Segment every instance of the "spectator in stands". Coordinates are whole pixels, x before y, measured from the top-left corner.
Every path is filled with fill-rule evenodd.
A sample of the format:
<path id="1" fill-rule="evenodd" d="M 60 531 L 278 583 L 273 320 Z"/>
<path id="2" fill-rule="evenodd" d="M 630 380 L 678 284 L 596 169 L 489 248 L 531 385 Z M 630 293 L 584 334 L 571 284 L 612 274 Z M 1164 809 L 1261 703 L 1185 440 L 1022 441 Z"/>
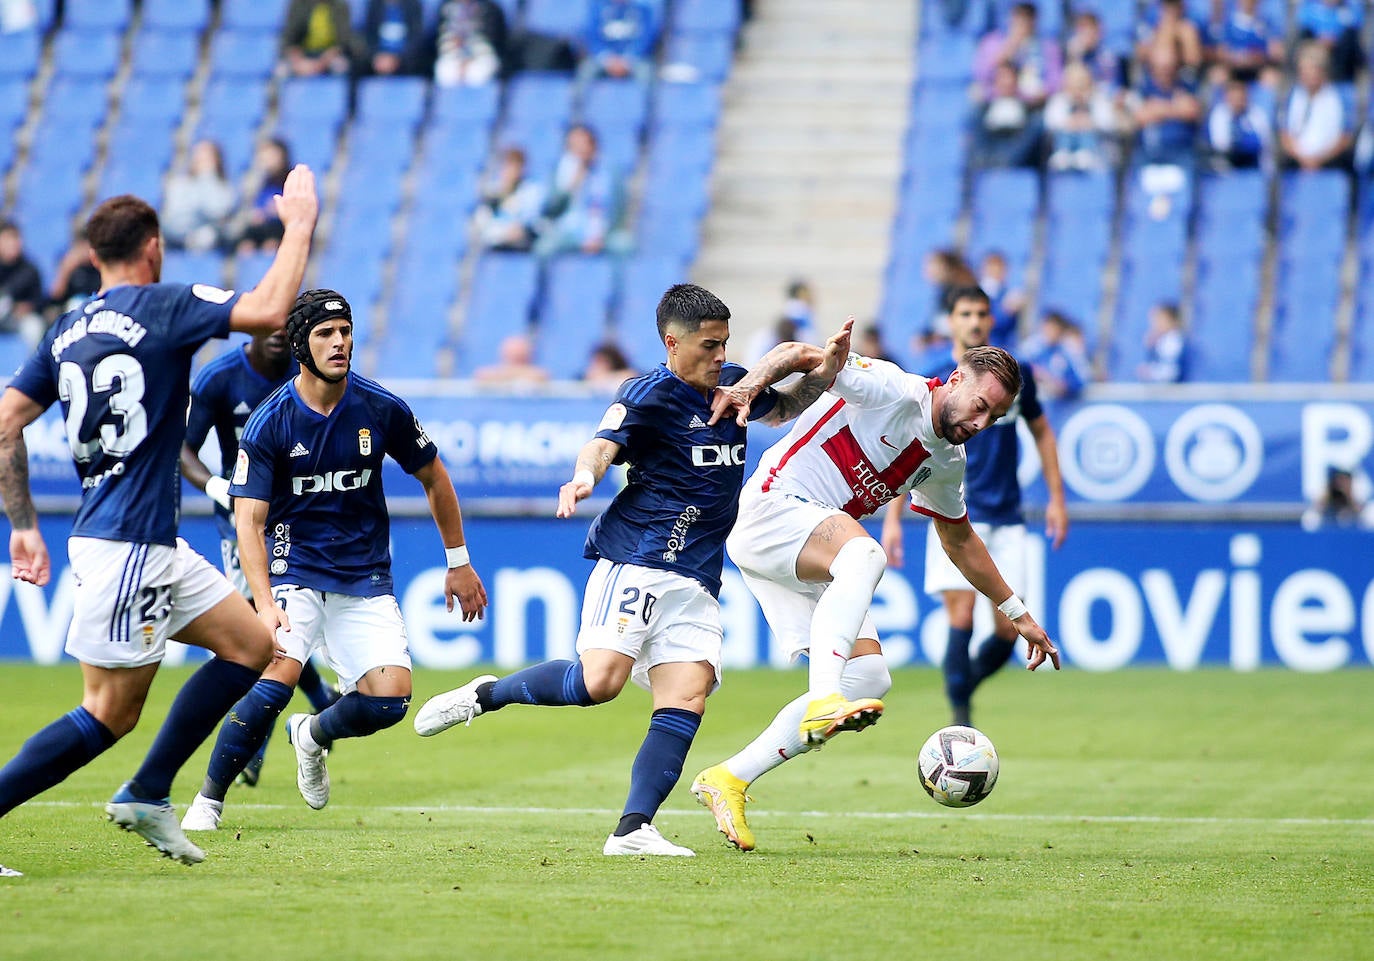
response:
<path id="1" fill-rule="evenodd" d="M 1175 69 L 1191 83 L 1199 79 L 1199 71 L 1204 61 L 1204 50 L 1201 30 L 1187 15 L 1184 0 L 1159 0 L 1156 9 L 1150 11 L 1140 24 L 1140 37 L 1136 49 L 1136 58 L 1140 64 L 1152 64 L 1157 53 L 1164 51 L 1171 53 L 1176 65 Z"/>
<path id="2" fill-rule="evenodd" d="M 49 306 L 46 319 L 48 324 L 62 313 L 79 305 L 100 290 L 100 273 L 91 260 L 91 248 L 83 228 L 74 236 L 72 245 L 59 261 L 56 273 L 49 289 Z"/>
<path id="3" fill-rule="evenodd" d="M 24 252 L 22 235 L 18 225 L 10 221 L 0 221 L 0 332 L 21 334 L 30 344 L 37 344 L 45 328 L 40 310 L 46 299 L 39 269 Z"/>
<path id="4" fill-rule="evenodd" d="M 750 341 L 745 357 L 750 363 L 755 362 L 780 343 L 791 342 L 813 342 L 814 296 L 811 286 L 805 279 L 798 278 L 789 282 L 785 290 L 785 301 L 777 321 L 771 325 L 758 331 Z"/>
<path id="5" fill-rule="evenodd" d="M 1223 97 L 1211 110 L 1207 123 L 1207 137 L 1212 168 L 1220 172 L 1236 169 L 1272 168 L 1273 131 L 1267 113 L 1249 101 L 1249 87 L 1242 72 L 1236 70 L 1227 81 Z"/>
<path id="6" fill-rule="evenodd" d="M 1009 267 L 1006 257 L 1001 251 L 993 250 L 985 254 L 980 265 L 978 283 L 989 299 L 992 322 L 988 340 L 992 345 L 1009 349 L 1016 341 L 1019 316 L 1027 301 L 1025 292 L 1011 284 Z"/>
<path id="7" fill-rule="evenodd" d="M 585 44 L 585 54 L 578 68 L 579 82 L 605 77 L 615 79 L 632 78 L 644 84 L 652 80 L 652 52 L 658 37 L 659 29 L 654 5 L 644 0 L 593 0 Z"/>
<path id="8" fill-rule="evenodd" d="M 354 38 L 349 0 L 291 0 L 284 23 L 282 35 L 283 60 L 288 72 L 293 76 L 302 77 L 349 73 L 353 64 Z"/>
<path id="9" fill-rule="evenodd" d="M 426 35 L 424 27 L 424 13 L 420 0 L 369 0 L 365 15 L 361 41 L 366 53 L 365 71 L 377 76 L 416 75 L 425 72 L 426 48 Z"/>
<path id="10" fill-rule="evenodd" d="M 1072 399 L 1077 397 L 1091 378 L 1091 369 L 1081 328 L 1058 310 L 1049 310 L 1043 316 L 1039 330 L 1028 339 L 1023 350 L 1023 356 L 1031 364 L 1038 394 L 1042 398 L 1057 399 Z"/>
<path id="11" fill-rule="evenodd" d="M 1177 305 L 1172 303 L 1159 303 L 1151 310 L 1149 327 L 1145 339 L 1146 360 L 1138 368 L 1139 380 L 1156 383 L 1179 383 L 1187 380 L 1188 356 L 1188 344 Z"/>
<path id="12" fill-rule="evenodd" d="M 1305 531 L 1315 531 L 1325 527 L 1359 527 L 1368 529 L 1374 526 L 1374 505 L 1363 504 L 1356 492 L 1353 471 L 1338 467 L 1332 467 L 1328 469 L 1326 486 L 1323 491 L 1304 512 L 1301 518 L 1301 525 Z"/>
<path id="13" fill-rule="evenodd" d="M 435 83 L 441 86 L 483 86 L 499 78 L 507 51 L 507 23 L 502 8 L 492 0 L 445 0 L 439 9 L 436 45 Z"/>
<path id="14" fill-rule="evenodd" d="M 529 251 L 533 245 L 542 214 L 544 195 L 544 187 L 527 176 L 527 156 L 520 147 L 508 147 L 503 151 L 498 169 L 481 187 L 481 199 L 473 218 L 482 244 L 487 249 L 511 251 Z"/>
<path id="15" fill-rule="evenodd" d="M 595 133 L 587 125 L 577 124 L 570 128 L 565 137 L 565 144 L 543 212 L 548 224 L 535 245 L 536 253 L 545 256 L 566 252 L 601 253 L 613 240 L 620 209 L 619 189 L 614 177 L 599 162 L 599 148 Z"/>
<path id="16" fill-rule="evenodd" d="M 922 318 L 917 331 L 922 333 L 933 330 L 948 334 L 947 316 L 950 306 L 948 301 L 951 293 L 958 288 L 977 285 L 977 279 L 973 271 L 959 251 L 951 248 L 937 248 L 928 253 L 923 262 L 923 277 L 935 292 L 931 317 Z"/>
<path id="17" fill-rule="evenodd" d="M 1316 41 L 1310 41 L 1299 50 L 1297 61 L 1297 80 L 1290 94 L 1279 137 L 1282 165 L 1306 170 L 1349 166 L 1354 139 L 1350 129 L 1354 126 L 1341 93 L 1329 79 L 1329 56 L 1327 50 Z"/>
<path id="18" fill-rule="evenodd" d="M 250 175 L 254 186 L 249 192 L 253 199 L 251 208 L 246 212 L 239 226 L 237 248 L 239 253 L 270 252 L 275 250 L 283 235 L 283 226 L 277 214 L 274 197 L 281 193 L 288 173 L 292 166 L 288 147 L 280 138 L 271 138 L 258 146 Z"/>
<path id="19" fill-rule="evenodd" d="M 1080 64 L 1087 68 L 1095 82 L 1103 89 L 1110 90 L 1121 87 L 1123 80 L 1123 65 L 1118 55 L 1103 43 L 1101 23 L 1097 14 L 1090 10 L 1083 10 L 1075 15 L 1071 34 L 1065 44 L 1064 55 L 1065 71 L 1070 64 Z"/>
<path id="20" fill-rule="evenodd" d="M 1147 164 L 1168 164 L 1190 168 L 1194 158 L 1196 134 L 1201 108 L 1190 84 L 1180 75 L 1178 58 L 1170 46 L 1156 44 L 1151 49 L 1147 72 L 1135 97 L 1132 119 L 1138 131 L 1137 149 L 1140 161 Z"/>
<path id="21" fill-rule="evenodd" d="M 1012 6 L 1006 30 L 989 32 L 980 42 L 974 56 L 973 73 L 980 99 L 985 100 L 1004 95 L 1004 87 L 999 87 L 997 72 L 1002 65 L 1009 64 L 1013 69 L 1018 98 L 1029 107 L 1038 108 L 1060 86 L 1061 54 L 1056 42 L 1038 37 L 1038 15 L 1036 5 L 1030 2 L 1019 2 Z"/>
<path id="22" fill-rule="evenodd" d="M 190 149 L 187 170 L 172 177 L 167 186 L 165 203 L 161 215 L 164 238 L 168 248 L 200 252 L 218 249 L 226 244 L 230 235 L 230 222 L 237 203 L 236 192 L 226 176 L 223 154 L 215 141 L 199 140 Z"/>
<path id="23" fill-rule="evenodd" d="M 1017 68 L 1009 62 L 1002 62 L 994 69 L 992 94 L 975 112 L 970 162 L 975 169 L 1030 167 L 1039 165 L 1042 122 L 1038 111 L 1019 93 Z"/>
<path id="24" fill-rule="evenodd" d="M 1108 94 L 1096 83 L 1092 74 L 1084 64 L 1075 62 L 1064 67 L 1062 89 L 1050 97 L 1045 109 L 1044 121 L 1050 143 L 1049 167 L 1053 170 L 1103 171 L 1112 164 L 1111 139 L 1118 127 L 1116 110 Z"/>
<path id="25" fill-rule="evenodd" d="M 1348 83 L 1354 80 L 1359 69 L 1366 61 L 1365 53 L 1360 45 L 1360 34 L 1363 22 L 1365 0 L 1302 0 L 1297 12 L 1297 23 L 1300 37 L 1320 44 L 1329 55 L 1329 74 L 1336 83 Z"/>
<path id="26" fill-rule="evenodd" d="M 853 352 L 861 356 L 890 362 L 898 363 L 884 341 L 877 325 L 870 323 L 859 329 L 855 335 L 854 340 Z"/>
<path id="27" fill-rule="evenodd" d="M 1234 0 L 1230 7 L 1221 9 L 1222 16 L 1212 24 L 1211 33 L 1215 70 L 1212 81 L 1215 86 L 1224 83 L 1228 76 L 1238 77 L 1248 84 L 1257 81 L 1263 77 L 1270 86 L 1276 85 L 1279 79 L 1275 69 L 1282 63 L 1284 55 L 1283 32 L 1258 11 L 1259 0 Z"/>
<path id="28" fill-rule="evenodd" d="M 500 386 L 536 385 L 546 383 L 550 378 L 548 372 L 534 362 L 534 346 L 530 336 L 523 334 L 514 334 L 505 338 L 499 346 L 499 359 L 496 364 L 480 368 L 474 372 L 473 379 L 478 383 Z"/>
<path id="29" fill-rule="evenodd" d="M 636 375 L 623 351 L 614 343 L 607 341 L 594 347 L 581 379 L 584 383 L 614 392 L 626 380 Z"/>

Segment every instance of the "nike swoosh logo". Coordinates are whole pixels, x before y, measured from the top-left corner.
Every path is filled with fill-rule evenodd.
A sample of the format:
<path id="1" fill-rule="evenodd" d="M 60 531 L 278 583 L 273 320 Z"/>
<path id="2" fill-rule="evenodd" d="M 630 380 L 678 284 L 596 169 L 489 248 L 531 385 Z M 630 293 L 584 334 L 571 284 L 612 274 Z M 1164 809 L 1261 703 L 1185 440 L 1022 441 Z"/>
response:
<path id="1" fill-rule="evenodd" d="M 880 442 L 886 446 L 894 450 L 899 450 L 896 446 L 890 443 L 887 439 L 885 434 L 880 436 Z"/>

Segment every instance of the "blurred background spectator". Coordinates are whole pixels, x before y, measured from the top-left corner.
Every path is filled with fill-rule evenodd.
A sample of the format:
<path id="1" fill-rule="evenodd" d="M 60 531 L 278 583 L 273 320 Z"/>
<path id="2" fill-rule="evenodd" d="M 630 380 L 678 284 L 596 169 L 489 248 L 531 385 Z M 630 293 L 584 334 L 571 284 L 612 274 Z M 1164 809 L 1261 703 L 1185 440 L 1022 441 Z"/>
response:
<path id="1" fill-rule="evenodd" d="M 1101 20 L 1093 10 L 1083 10 L 1075 15 L 1071 32 L 1065 44 L 1064 53 L 1065 70 L 1071 64 L 1079 64 L 1087 68 L 1096 84 L 1109 93 L 1123 86 L 1125 64 L 1115 51 L 1103 42 Z"/>
<path id="2" fill-rule="evenodd" d="M 1347 83 L 1354 80 L 1359 69 L 1365 65 L 1366 55 L 1360 44 L 1360 32 L 1363 25 L 1365 0 L 1301 0 L 1297 14 L 1299 35 L 1320 45 L 1328 53 L 1330 77 L 1338 83 Z"/>
<path id="3" fill-rule="evenodd" d="M 992 30 L 980 42 L 974 55 L 973 74 L 980 100 L 1006 96 L 1005 82 L 999 83 L 997 76 L 998 68 L 1005 64 L 1012 68 L 1015 94 L 1027 107 L 1039 107 L 1060 86 L 1061 56 L 1057 42 L 1038 35 L 1038 12 L 1035 3 L 1023 2 L 1012 5 L 1006 28 Z"/>
<path id="4" fill-rule="evenodd" d="M 1045 109 L 1044 123 L 1049 137 L 1049 166 L 1051 170 L 1102 171 L 1113 165 L 1112 139 L 1118 128 L 1116 110 L 1109 95 L 1097 84 L 1088 68 L 1083 63 L 1073 62 L 1064 68 L 1062 89 L 1050 97 Z"/>
<path id="5" fill-rule="evenodd" d="M 578 68 L 579 81 L 586 81 L 603 77 L 615 79 L 631 78 L 646 84 L 652 79 L 652 55 L 659 31 L 654 5 L 644 0 L 593 0 L 585 45 L 585 54 Z"/>
<path id="6" fill-rule="evenodd" d="M 1138 132 L 1137 146 L 1139 162 L 1147 164 L 1168 164 L 1187 168 L 1193 165 L 1197 126 L 1202 113 L 1191 83 L 1180 74 L 1176 44 L 1154 43 L 1145 47 L 1149 57 L 1131 116 Z"/>
<path id="7" fill-rule="evenodd" d="M 623 351 L 613 342 L 603 342 L 593 349 L 581 379 L 585 383 L 601 388 L 613 391 L 630 378 L 636 375 Z"/>
<path id="8" fill-rule="evenodd" d="M 274 197 L 281 193 L 291 165 L 290 151 L 280 138 L 271 138 L 261 143 L 255 152 L 250 178 L 252 186 L 248 192 L 253 198 L 251 206 L 241 218 L 236 243 L 239 253 L 266 252 L 275 250 L 283 234 L 282 224 L 277 214 Z"/>
<path id="9" fill-rule="evenodd" d="M 439 9 L 434 80 L 440 86 L 480 86 L 493 82 L 501 73 L 507 52 L 508 36 L 505 14 L 493 0 L 445 0 Z"/>
<path id="10" fill-rule="evenodd" d="M 59 261 L 49 291 L 49 307 L 47 313 L 47 324 L 64 312 L 78 306 L 100 290 L 100 276 L 98 270 L 91 261 L 91 247 L 83 229 L 76 232 L 71 245 Z"/>
<path id="11" fill-rule="evenodd" d="M 549 372 L 534 362 L 534 344 L 530 337 L 524 334 L 513 334 L 504 338 L 499 345 L 497 364 L 479 368 L 472 375 L 476 382 L 492 386 L 513 388 L 546 383 L 550 380 Z"/>
<path id="12" fill-rule="evenodd" d="M 1280 134 L 1281 161 L 1284 166 L 1312 170 L 1349 166 L 1353 137 L 1354 118 L 1348 115 L 1346 102 L 1329 78 L 1329 53 L 1320 43 L 1311 40 L 1298 51 L 1297 80 L 1290 93 Z"/>
<path id="13" fill-rule="evenodd" d="M 1349 470 L 1332 466 L 1328 471 L 1326 485 L 1322 492 L 1304 512 L 1301 518 L 1301 526 L 1308 531 L 1315 531 L 1325 527 L 1374 527 L 1374 506 L 1366 505 L 1356 492 L 1354 474 Z"/>
<path id="14" fill-rule="evenodd" d="M 4 220 L 0 225 L 0 332 L 21 333 L 30 344 L 37 343 L 45 326 L 39 312 L 46 299 L 39 270 L 30 258 L 25 254 L 22 234 L 17 224 Z"/>
<path id="15" fill-rule="evenodd" d="M 976 109 L 970 158 L 971 165 L 977 169 L 988 169 L 1037 166 L 1039 159 L 1042 124 L 1039 111 L 1020 92 L 1017 69 L 1012 63 L 1004 61 L 994 66 L 991 95 Z"/>
<path id="16" fill-rule="evenodd" d="M 1210 111 L 1206 129 L 1212 170 L 1223 173 L 1230 170 L 1259 168 L 1272 169 L 1273 130 L 1266 111 L 1251 102 L 1248 84 L 1237 72 L 1226 83 L 1223 96 Z"/>
<path id="17" fill-rule="evenodd" d="M 1157 53 L 1166 52 L 1172 54 L 1175 70 L 1191 83 L 1200 79 L 1199 72 L 1204 60 L 1204 50 L 1201 31 L 1189 17 L 1183 0 L 1158 0 L 1157 4 L 1147 8 L 1145 16 L 1140 23 L 1140 39 L 1136 48 L 1136 58 L 1142 64 L 1154 62 Z"/>
<path id="18" fill-rule="evenodd" d="M 424 23 L 424 11 L 419 0 L 368 0 L 360 41 L 365 53 L 365 64 L 360 66 L 360 73 L 370 73 L 377 76 L 416 75 L 423 73 L 426 67 L 426 33 Z"/>
<path id="19" fill-rule="evenodd" d="M 1154 306 L 1150 313 L 1149 327 L 1145 339 L 1145 360 L 1138 372 L 1139 380 L 1155 383 L 1182 383 L 1188 378 L 1189 349 L 1178 306 L 1172 303 L 1161 303 Z"/>
<path id="20" fill-rule="evenodd" d="M 1211 78 L 1214 85 L 1221 85 L 1231 76 L 1248 83 L 1263 80 L 1270 85 L 1276 85 L 1279 79 L 1277 71 L 1284 59 L 1282 28 L 1272 23 L 1259 11 L 1259 0 L 1231 0 L 1230 4 L 1215 4 L 1221 15 L 1213 22 L 1211 32 L 1212 54 L 1215 69 Z"/>
<path id="21" fill-rule="evenodd" d="M 533 245 L 543 209 L 544 188 L 527 175 L 527 156 L 522 148 L 510 147 L 502 151 L 500 164 L 494 175 L 483 184 L 480 202 L 473 217 L 483 246 L 490 249 L 512 251 L 528 251 Z"/>
<path id="22" fill-rule="evenodd" d="M 348 74 L 352 69 L 354 50 L 352 14 L 347 0 L 291 0 L 285 19 L 281 38 L 283 61 L 288 72 L 293 76 L 308 77 L 329 74 Z"/>
<path id="23" fill-rule="evenodd" d="M 230 222 L 237 205 L 237 195 L 226 175 L 223 155 L 218 145 L 212 141 L 200 140 L 194 144 L 189 152 L 187 169 L 169 179 L 160 218 L 167 247 L 199 252 L 220 249 L 230 240 Z"/>
<path id="24" fill-rule="evenodd" d="M 870 323 L 859 328 L 855 334 L 853 342 L 853 352 L 862 356 L 894 363 L 899 363 L 883 340 L 882 333 L 877 325 Z"/>
<path id="25" fill-rule="evenodd" d="M 543 256 L 567 252 L 600 253 L 612 238 L 621 210 L 620 185 L 610 170 L 600 163 L 598 139 L 591 128 L 583 124 L 575 124 L 565 135 L 564 148 L 543 210 L 548 223 L 536 243 L 536 252 Z"/>
<path id="26" fill-rule="evenodd" d="M 985 254 L 980 265 L 977 282 L 989 299 L 993 322 L 988 341 L 993 345 L 1009 348 L 1016 342 L 1019 316 L 1027 301 L 1026 292 L 1011 283 L 1009 266 L 1005 255 L 1000 251 L 994 250 Z"/>
<path id="27" fill-rule="evenodd" d="M 1081 329 L 1060 311 L 1050 310 L 1044 314 L 1039 328 L 1024 344 L 1021 354 L 1032 367 L 1038 393 L 1042 398 L 1057 399 L 1074 399 L 1091 380 L 1091 370 Z"/>

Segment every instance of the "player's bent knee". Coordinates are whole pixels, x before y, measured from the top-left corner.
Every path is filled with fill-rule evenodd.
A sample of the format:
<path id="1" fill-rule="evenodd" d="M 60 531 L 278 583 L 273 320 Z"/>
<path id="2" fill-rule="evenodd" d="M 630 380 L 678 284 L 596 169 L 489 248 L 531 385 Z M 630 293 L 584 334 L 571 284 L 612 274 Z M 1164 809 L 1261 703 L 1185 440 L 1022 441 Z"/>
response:
<path id="1" fill-rule="evenodd" d="M 379 697 L 359 694 L 360 708 L 370 733 L 384 730 L 400 722 L 406 715 L 410 702 L 410 697 Z"/>
<path id="2" fill-rule="evenodd" d="M 886 554 L 879 543 L 870 537 L 856 537 L 840 547 L 829 569 L 834 581 L 860 586 L 875 588 L 886 568 Z"/>
<path id="3" fill-rule="evenodd" d="M 848 698 L 883 698 L 892 687 L 892 678 L 884 657 L 880 654 L 869 654 L 851 658 L 845 666 L 841 679 L 841 692 Z"/>

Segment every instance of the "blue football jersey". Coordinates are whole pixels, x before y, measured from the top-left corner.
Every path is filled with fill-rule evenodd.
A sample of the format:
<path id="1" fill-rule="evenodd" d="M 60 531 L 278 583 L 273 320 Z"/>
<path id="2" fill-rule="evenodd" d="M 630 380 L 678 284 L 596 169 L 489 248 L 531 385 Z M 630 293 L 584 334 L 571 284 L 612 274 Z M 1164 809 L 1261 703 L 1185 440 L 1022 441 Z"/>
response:
<path id="1" fill-rule="evenodd" d="M 1023 387 L 1007 414 L 965 443 L 966 465 L 964 484 L 969 521 L 1002 525 L 1023 523 L 1021 490 L 1017 472 L 1019 464 L 1018 418 L 1033 421 L 1043 415 L 1030 365 L 1017 359 Z M 949 363 L 952 370 L 956 364 L 951 356 Z"/>
<path id="2" fill-rule="evenodd" d="M 9 383 L 45 408 L 60 400 L 65 420 L 67 437 L 82 486 L 82 500 L 73 523 L 72 535 L 138 543 L 174 545 L 180 512 L 179 452 L 184 441 L 192 355 L 210 338 L 228 336 L 231 310 L 240 295 L 207 285 L 155 284 L 116 287 L 58 318 L 33 354 Z"/>
<path id="3" fill-rule="evenodd" d="M 233 466 L 240 436 L 251 414 L 264 399 L 296 374 L 298 368 L 294 359 L 280 379 L 268 379 L 253 368 L 249 361 L 246 345 L 226 352 L 205 365 L 192 381 L 189 413 L 187 418 L 186 441 L 192 450 L 199 451 L 211 430 L 215 432 L 221 459 L 221 475 L 227 478 Z M 232 512 L 215 503 L 216 524 L 223 538 L 235 538 Z"/>
<path id="4" fill-rule="evenodd" d="M 746 432 L 730 416 L 708 427 L 711 411 L 708 399 L 661 364 L 651 372 L 624 383 L 595 436 L 621 444 L 616 463 L 628 462 L 627 483 L 608 507 L 590 526 L 583 555 L 676 572 L 700 581 L 714 596 L 719 594 L 725 540 L 735 522 L 744 475 Z M 778 395 L 769 387 L 751 405 L 750 419 L 762 418 L 774 408 Z M 721 370 L 720 383 L 726 387 L 739 381 L 748 370 L 728 363 Z"/>
<path id="5" fill-rule="evenodd" d="M 408 474 L 420 470 L 437 458 L 438 451 L 406 403 L 376 383 L 350 372 L 342 400 L 327 417 L 306 406 L 291 380 L 276 391 L 251 415 L 241 437 L 230 487 L 230 494 L 269 502 L 266 538 L 271 584 L 287 584 L 361 597 L 389 594 L 393 589 L 389 548 L 389 520 L 382 480 L 383 458 L 389 454 Z"/>

